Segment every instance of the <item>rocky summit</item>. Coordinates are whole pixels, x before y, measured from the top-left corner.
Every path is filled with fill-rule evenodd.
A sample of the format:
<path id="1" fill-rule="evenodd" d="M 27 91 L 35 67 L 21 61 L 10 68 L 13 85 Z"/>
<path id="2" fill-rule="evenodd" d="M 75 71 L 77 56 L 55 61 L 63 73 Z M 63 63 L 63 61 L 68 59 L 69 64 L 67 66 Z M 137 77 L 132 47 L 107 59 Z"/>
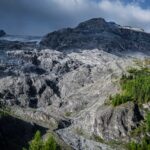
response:
<path id="1" fill-rule="evenodd" d="M 111 102 L 111 98 L 121 91 L 120 83 L 125 80 L 119 80 L 127 75 L 131 81 L 135 76 L 130 76 L 128 72 L 129 68 L 140 68 L 144 66 L 149 67 L 150 51 L 150 34 L 138 29 L 120 26 L 112 22 L 107 22 L 101 18 L 96 18 L 81 23 L 75 28 L 68 28 L 59 30 L 45 35 L 39 43 L 34 43 L 17 41 L 0 40 L 0 103 L 1 109 L 7 108 L 5 111 L 9 110 L 10 116 L 17 118 L 30 124 L 35 124 L 44 128 L 43 138 L 45 138 L 49 132 L 52 132 L 55 138 L 64 150 L 70 149 L 81 150 L 126 150 L 126 144 L 132 140 L 139 142 L 143 135 L 140 135 L 135 137 L 130 134 L 140 127 L 145 121 L 146 112 L 150 110 L 148 102 L 144 104 L 140 104 L 131 99 L 125 102 L 122 100 L 120 105 L 114 106 Z M 13 46 L 16 42 L 22 46 Z M 2 143 L 3 148 L 6 145 Z M 2 132 L 0 128 L 0 134 Z M 146 75 L 149 76 L 148 72 Z"/>
<path id="2" fill-rule="evenodd" d="M 43 47 L 49 48 L 57 50 L 79 49 L 102 49 L 108 52 L 115 51 L 126 51 L 130 50 L 135 51 L 139 50 L 140 51 L 149 51 L 150 43 L 150 34 L 146 33 L 141 30 L 124 27 L 123 27 L 112 22 L 106 22 L 104 19 L 100 18 L 96 18 L 81 23 L 75 28 L 71 28 L 61 29 L 61 30 L 50 33 L 45 36 L 40 43 Z"/>

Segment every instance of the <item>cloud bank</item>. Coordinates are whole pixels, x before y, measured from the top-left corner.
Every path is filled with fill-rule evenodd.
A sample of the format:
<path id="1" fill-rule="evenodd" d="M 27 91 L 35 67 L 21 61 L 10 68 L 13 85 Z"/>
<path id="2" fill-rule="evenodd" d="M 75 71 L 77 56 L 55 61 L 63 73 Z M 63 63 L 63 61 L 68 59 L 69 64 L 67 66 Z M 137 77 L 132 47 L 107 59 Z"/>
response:
<path id="1" fill-rule="evenodd" d="M 143 28 L 145 31 L 150 32 L 150 9 L 141 7 L 140 3 L 144 3 L 144 1 L 139 0 L 135 0 L 126 2 L 122 0 L 0 0 L 0 17 L 1 19 L 0 24 L 0 28 L 3 28 L 7 33 L 14 34 L 40 35 L 42 35 L 57 29 L 65 27 L 72 27 L 76 26 L 80 22 L 91 18 L 102 17 L 109 21 L 113 21 L 121 25 L 128 26 Z"/>

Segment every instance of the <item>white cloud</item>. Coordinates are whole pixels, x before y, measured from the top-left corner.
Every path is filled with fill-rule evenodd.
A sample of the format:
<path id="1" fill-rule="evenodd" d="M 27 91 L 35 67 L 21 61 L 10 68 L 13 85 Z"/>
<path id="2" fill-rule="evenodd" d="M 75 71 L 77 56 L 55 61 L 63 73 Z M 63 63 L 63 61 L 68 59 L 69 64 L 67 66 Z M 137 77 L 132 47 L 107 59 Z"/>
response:
<path id="1" fill-rule="evenodd" d="M 0 15 L 1 21 L 0 28 L 7 27 L 6 29 L 10 33 L 17 33 L 19 28 L 19 34 L 44 34 L 51 31 L 64 27 L 75 26 L 80 22 L 91 18 L 102 17 L 109 21 L 113 21 L 121 25 L 126 25 L 135 27 L 139 27 L 144 29 L 148 32 L 150 32 L 150 9 L 145 9 L 140 7 L 140 3 L 145 1 L 143 0 L 134 0 L 130 3 L 127 4 L 122 1 L 124 0 L 14 0 L 12 4 L 7 0 L 0 0 Z M 21 27 L 19 26 L 21 22 Z M 13 26 L 13 31 L 12 29 Z"/>
<path id="2" fill-rule="evenodd" d="M 138 5 L 135 3 L 131 3 L 126 5 L 122 3 L 119 1 L 114 1 L 102 0 L 99 4 L 100 12 L 101 10 L 106 17 L 107 18 L 111 20 L 111 19 L 121 24 L 122 25 L 130 25 L 132 26 L 144 28 L 146 31 L 150 31 L 150 26 L 149 28 L 150 20 L 150 10 L 148 9 L 143 9 Z"/>
<path id="3" fill-rule="evenodd" d="M 118 0 L 101 0 L 98 2 L 99 1 L 89 0 L 51 0 L 53 1 L 60 7 L 61 7 L 62 10 L 70 15 L 70 18 L 67 19 L 74 19 L 73 23 L 74 22 L 77 22 L 75 23 L 94 17 L 103 17 L 107 20 L 109 21 L 113 21 L 119 24 L 142 28 L 149 32 L 150 30 L 150 25 L 149 27 L 150 21 L 150 9 L 145 9 L 141 8 L 139 4 L 140 2 L 144 2 L 144 0 L 132 1 L 134 2 L 126 4 Z"/>

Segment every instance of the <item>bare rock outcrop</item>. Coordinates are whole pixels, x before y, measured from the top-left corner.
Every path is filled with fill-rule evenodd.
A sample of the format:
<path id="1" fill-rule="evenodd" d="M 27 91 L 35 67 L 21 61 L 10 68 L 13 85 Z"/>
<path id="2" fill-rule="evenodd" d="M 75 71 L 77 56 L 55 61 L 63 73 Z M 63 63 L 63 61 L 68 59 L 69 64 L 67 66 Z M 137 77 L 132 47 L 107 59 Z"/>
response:
<path id="1" fill-rule="evenodd" d="M 136 51 L 149 51 L 150 44 L 150 34 L 142 31 L 136 30 L 131 29 L 133 28 L 126 28 L 116 24 L 112 22 L 106 22 L 104 19 L 100 18 L 96 18 L 80 23 L 77 27 L 73 28 L 68 28 L 56 31 L 55 31 L 44 36 L 40 43 L 41 46 L 44 47 L 62 51 L 62 50 L 83 49 L 95 49 L 95 48 L 99 49 L 103 49 L 108 52 L 123 51 L 131 51 L 129 50 Z"/>
<path id="2" fill-rule="evenodd" d="M 129 140 L 130 132 L 138 126 L 141 120 L 143 120 L 143 117 L 137 105 L 129 102 L 130 103 L 124 104 L 115 108 L 106 106 L 101 107 L 97 110 L 94 125 L 94 133 L 95 135 L 99 135 L 102 138 L 108 141 L 109 140 L 118 139 L 122 138 L 122 140 Z"/>
<path id="3" fill-rule="evenodd" d="M 0 37 L 5 36 L 3 35 L 7 35 L 6 34 L 4 30 L 0 30 Z"/>

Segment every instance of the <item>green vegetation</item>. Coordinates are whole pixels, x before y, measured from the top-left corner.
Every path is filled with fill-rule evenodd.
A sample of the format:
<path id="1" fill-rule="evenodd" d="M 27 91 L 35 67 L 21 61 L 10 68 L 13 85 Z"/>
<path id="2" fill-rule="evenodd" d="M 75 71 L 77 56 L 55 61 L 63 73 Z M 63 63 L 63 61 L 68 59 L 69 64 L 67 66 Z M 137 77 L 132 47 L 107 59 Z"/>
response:
<path id="1" fill-rule="evenodd" d="M 150 150 L 150 138 L 146 136 L 141 140 L 141 142 L 140 143 L 132 142 L 127 145 L 128 150 Z"/>
<path id="2" fill-rule="evenodd" d="M 145 64 L 149 64 L 150 62 L 150 61 L 145 61 L 143 65 L 142 63 L 141 65 L 141 69 L 132 69 L 128 70 L 128 75 L 123 75 L 120 81 L 121 91 L 121 93 L 114 96 L 110 96 L 110 101 L 113 106 L 117 106 L 127 102 L 130 101 L 132 101 L 140 105 L 144 103 L 146 103 L 150 101 L 150 69 L 146 68 L 142 68 L 142 66 L 145 66 Z M 130 150 L 150 150 L 150 137 L 148 136 L 150 132 L 150 112 L 148 112 L 143 122 L 141 122 L 139 126 L 131 132 L 131 136 L 134 137 L 143 137 L 139 143 L 135 142 L 132 141 L 131 143 L 127 144 L 127 149 Z"/>
<path id="3" fill-rule="evenodd" d="M 40 131 L 37 131 L 35 135 L 33 140 L 29 143 L 29 150 L 42 150 L 43 146 L 43 142 L 41 138 L 41 135 Z"/>
<path id="4" fill-rule="evenodd" d="M 45 142 L 44 146 L 44 150 L 56 150 L 57 148 L 57 150 L 61 148 L 57 145 L 57 144 L 55 140 L 52 136 L 49 136 L 48 140 Z"/>
<path id="5" fill-rule="evenodd" d="M 117 106 L 132 100 L 130 96 L 126 95 L 117 94 L 113 97 L 112 97 L 111 101 L 112 99 L 112 102 L 113 106 Z"/>
<path id="6" fill-rule="evenodd" d="M 34 137 L 30 143 L 29 141 L 29 150 L 60 150 L 61 149 L 59 145 L 57 143 L 53 137 L 53 136 L 50 135 L 46 141 L 43 141 L 41 135 L 40 131 L 37 131 Z M 24 148 L 23 148 L 23 150 L 28 150 Z"/>
<path id="7" fill-rule="evenodd" d="M 104 141 L 100 136 L 94 135 L 93 136 L 94 140 L 97 142 L 104 143 Z"/>
<path id="8" fill-rule="evenodd" d="M 9 108 L 7 107 L 0 101 L 0 116 L 7 116 L 11 114 L 11 112 Z"/>
<path id="9" fill-rule="evenodd" d="M 147 132 L 150 132 L 150 111 L 148 114 L 147 112 L 146 121 L 146 128 Z"/>
<path id="10" fill-rule="evenodd" d="M 73 112 L 66 112 L 65 115 L 66 117 L 70 117 L 72 113 Z"/>
<path id="11" fill-rule="evenodd" d="M 11 113 L 10 109 L 5 107 L 6 108 L 3 107 L 2 109 L 0 106 L 0 116 L 4 117 L 7 116 L 11 115 Z"/>
<path id="12" fill-rule="evenodd" d="M 131 135 L 132 137 L 136 137 L 146 132 L 146 125 L 144 121 L 142 124 L 137 127 L 137 128 L 132 131 L 131 130 Z"/>
<path id="13" fill-rule="evenodd" d="M 149 111 L 145 117 L 144 121 L 135 129 L 131 132 L 131 136 L 134 137 L 136 137 L 142 135 L 146 135 L 147 132 L 150 132 L 150 113 Z"/>
<path id="14" fill-rule="evenodd" d="M 7 116 L 10 115 L 6 112 L 2 110 L 0 110 L 0 116 L 5 117 L 3 116 Z"/>
<path id="15" fill-rule="evenodd" d="M 127 72 L 129 72 L 129 75 L 123 75 L 120 81 L 121 89 L 122 90 L 121 94 L 116 94 L 115 96 L 111 97 L 110 98 L 111 102 L 113 106 L 117 106 L 121 104 L 125 103 L 129 101 L 133 101 L 139 104 L 142 104 L 150 101 L 150 69 L 146 68 L 143 68 L 139 70 L 137 69 L 131 69 Z"/>
<path id="16" fill-rule="evenodd" d="M 127 145 L 128 150 L 150 150 L 150 138 L 147 133 L 150 132 L 150 112 L 148 112 L 143 123 L 137 128 L 131 132 L 131 135 L 135 137 L 142 136 L 143 136 L 143 137 L 140 143 L 132 142 Z"/>

